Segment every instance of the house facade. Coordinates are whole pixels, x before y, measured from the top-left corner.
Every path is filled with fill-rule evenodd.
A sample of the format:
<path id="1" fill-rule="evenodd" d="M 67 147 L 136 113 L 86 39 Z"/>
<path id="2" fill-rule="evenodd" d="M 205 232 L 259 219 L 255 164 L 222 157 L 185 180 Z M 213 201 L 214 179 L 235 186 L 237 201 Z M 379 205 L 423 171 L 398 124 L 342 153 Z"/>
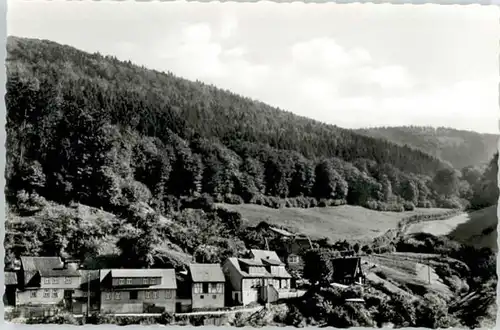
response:
<path id="1" fill-rule="evenodd" d="M 333 277 L 332 275 L 333 282 L 346 285 L 360 284 L 364 283 L 365 276 L 362 270 L 360 257 L 342 257 L 340 258 L 336 258 L 332 260 L 333 270 Z"/>
<path id="2" fill-rule="evenodd" d="M 176 292 L 177 286 L 175 272 L 173 269 L 109 269 L 107 270 L 100 270 L 100 313 L 111 313 L 160 313 L 165 312 L 174 313 L 176 304 Z"/>
<path id="3" fill-rule="evenodd" d="M 71 262 L 63 262 L 60 257 L 21 257 L 21 268 L 18 274 L 18 290 L 16 294 L 16 306 L 35 305 L 47 305 L 58 306 L 72 310 L 73 295 L 80 285 L 80 275 L 75 264 Z"/>
<path id="4" fill-rule="evenodd" d="M 230 297 L 233 304 L 242 305 L 247 305 L 253 302 L 269 302 L 266 287 L 271 286 L 278 292 L 284 293 L 290 291 L 291 281 L 291 275 L 286 271 L 284 263 L 280 261 L 275 252 L 260 250 L 250 250 L 251 258 L 229 258 L 223 265 L 223 271 L 228 281 L 231 292 Z"/>
<path id="5" fill-rule="evenodd" d="M 225 277 L 221 267 L 219 264 L 191 264 L 189 267 L 189 273 L 191 285 L 192 309 L 195 310 L 199 309 L 222 308 L 225 306 Z"/>

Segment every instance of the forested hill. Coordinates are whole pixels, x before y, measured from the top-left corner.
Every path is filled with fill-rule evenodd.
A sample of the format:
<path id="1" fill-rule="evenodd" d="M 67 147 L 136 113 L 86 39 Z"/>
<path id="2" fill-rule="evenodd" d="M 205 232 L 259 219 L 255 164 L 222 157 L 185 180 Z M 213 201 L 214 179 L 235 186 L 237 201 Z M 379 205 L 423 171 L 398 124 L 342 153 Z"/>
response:
<path id="1" fill-rule="evenodd" d="M 435 156 L 449 162 L 456 168 L 461 169 L 468 166 L 481 166 L 486 164 L 497 151 L 499 135 L 491 134 L 482 134 L 471 131 L 467 131 L 441 127 L 438 128 L 426 127 L 404 126 L 402 127 L 381 127 L 357 130 L 356 132 L 369 136 L 377 138 L 382 138 L 392 142 L 413 147 Z"/>
<path id="2" fill-rule="evenodd" d="M 459 175 L 446 163 L 423 152 L 301 117 L 199 82 L 194 82 L 134 65 L 111 57 L 88 53 L 50 41 L 10 37 L 8 41 L 7 124 L 7 197 L 10 203 L 19 203 L 19 193 L 32 192 L 59 203 L 74 201 L 112 211 L 138 201 L 163 206 L 182 196 L 196 196 L 202 192 L 217 198 L 230 195 L 250 203 L 263 196 L 286 198 L 303 196 L 317 199 L 345 200 L 349 203 L 383 209 L 377 202 L 396 204 L 399 210 L 405 202 L 424 205 L 454 206 L 467 189 L 459 189 Z"/>

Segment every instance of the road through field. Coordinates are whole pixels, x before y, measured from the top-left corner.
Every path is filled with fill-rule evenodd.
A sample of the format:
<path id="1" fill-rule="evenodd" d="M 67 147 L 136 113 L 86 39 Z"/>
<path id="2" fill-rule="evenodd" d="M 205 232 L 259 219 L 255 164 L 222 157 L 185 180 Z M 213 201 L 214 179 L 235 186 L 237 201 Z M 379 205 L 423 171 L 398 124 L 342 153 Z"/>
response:
<path id="1" fill-rule="evenodd" d="M 445 220 L 440 220 L 424 221 L 417 223 L 409 225 L 406 234 L 423 233 L 427 233 L 436 236 L 449 235 L 458 225 L 468 222 L 470 219 L 470 215 L 465 212 Z"/>

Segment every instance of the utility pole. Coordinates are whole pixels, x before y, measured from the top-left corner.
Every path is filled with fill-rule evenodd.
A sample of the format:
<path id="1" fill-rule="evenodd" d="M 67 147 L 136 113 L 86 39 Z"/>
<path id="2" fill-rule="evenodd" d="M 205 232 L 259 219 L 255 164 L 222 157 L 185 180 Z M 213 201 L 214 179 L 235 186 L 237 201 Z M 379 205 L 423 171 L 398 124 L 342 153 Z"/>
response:
<path id="1" fill-rule="evenodd" d="M 90 312 L 90 269 L 87 274 L 87 279 L 88 283 L 87 288 L 87 311 L 86 316 L 88 319 Z"/>
<path id="2" fill-rule="evenodd" d="M 431 283 L 430 278 L 430 264 L 429 260 L 427 264 L 428 272 L 428 279 L 429 285 Z"/>

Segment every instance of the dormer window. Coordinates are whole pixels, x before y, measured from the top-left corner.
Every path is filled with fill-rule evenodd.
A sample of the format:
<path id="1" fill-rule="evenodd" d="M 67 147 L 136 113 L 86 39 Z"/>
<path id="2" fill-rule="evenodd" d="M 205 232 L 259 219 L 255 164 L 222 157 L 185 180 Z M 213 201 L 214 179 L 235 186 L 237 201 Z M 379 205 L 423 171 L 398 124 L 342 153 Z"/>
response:
<path id="1" fill-rule="evenodd" d="M 123 279 L 119 279 L 119 285 L 124 285 L 125 284 L 125 280 Z"/>
<path id="2" fill-rule="evenodd" d="M 143 280 L 143 284 L 147 285 L 148 284 L 149 284 L 148 278 L 144 278 Z"/>
<path id="3" fill-rule="evenodd" d="M 133 279 L 129 278 L 127 280 L 127 285 L 131 285 L 132 284 L 132 280 Z"/>

